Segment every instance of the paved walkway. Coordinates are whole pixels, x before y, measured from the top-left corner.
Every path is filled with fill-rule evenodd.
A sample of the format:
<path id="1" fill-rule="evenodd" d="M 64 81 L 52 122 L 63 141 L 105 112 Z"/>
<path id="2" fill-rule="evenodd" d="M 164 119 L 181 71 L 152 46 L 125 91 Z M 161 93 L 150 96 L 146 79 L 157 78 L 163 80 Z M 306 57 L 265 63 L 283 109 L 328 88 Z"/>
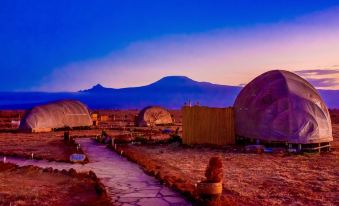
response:
<path id="1" fill-rule="evenodd" d="M 89 163 L 84 165 L 78 164 L 73 164 L 58 162 L 50 162 L 43 160 L 30 160 L 8 157 L 7 156 L 7 161 L 17 164 L 21 166 L 28 165 L 33 165 L 44 168 L 49 167 L 56 169 L 68 169 L 73 168 L 78 171 L 81 172 L 92 170 L 105 186 L 108 194 L 111 198 L 114 205 L 121 206 L 183 206 L 192 205 L 182 196 L 177 192 L 172 190 L 166 186 L 161 184 L 153 177 L 146 175 L 137 164 L 131 162 L 120 156 L 114 152 L 107 149 L 105 145 L 97 144 L 95 141 L 88 138 L 84 138 L 76 140 L 81 146 L 82 150 L 86 153 L 90 161 Z"/>

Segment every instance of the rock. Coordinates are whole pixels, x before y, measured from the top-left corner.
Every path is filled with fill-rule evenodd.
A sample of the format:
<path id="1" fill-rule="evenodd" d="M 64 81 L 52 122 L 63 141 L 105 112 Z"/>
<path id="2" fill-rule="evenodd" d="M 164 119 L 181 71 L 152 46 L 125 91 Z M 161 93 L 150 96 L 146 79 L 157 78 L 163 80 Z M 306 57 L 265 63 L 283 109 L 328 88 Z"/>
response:
<path id="1" fill-rule="evenodd" d="M 134 203 L 140 199 L 140 198 L 126 197 L 125 198 L 121 197 L 120 199 L 119 197 L 119 202 L 124 203 Z"/>
<path id="2" fill-rule="evenodd" d="M 170 203 L 175 204 L 179 204 L 180 203 L 184 204 L 185 202 L 183 198 L 179 197 L 164 197 L 165 200 Z"/>
<path id="3" fill-rule="evenodd" d="M 142 206 L 149 206 L 153 205 L 160 206 L 169 206 L 169 203 L 168 203 L 164 200 L 160 198 L 144 198 L 140 200 L 137 204 L 137 205 Z"/>
<path id="4" fill-rule="evenodd" d="M 89 173 L 88 173 L 91 179 L 96 180 L 98 179 L 95 173 L 94 172 L 90 170 Z"/>
<path id="5" fill-rule="evenodd" d="M 146 198 L 151 198 L 156 197 L 157 193 L 158 195 L 159 190 L 153 190 L 143 189 L 145 190 L 140 190 L 136 192 L 132 193 L 124 194 L 119 197 L 129 197 Z"/>
<path id="6" fill-rule="evenodd" d="M 70 161 L 75 163 L 84 162 L 86 158 L 86 155 L 82 154 L 75 153 L 71 155 L 70 156 Z"/>
<path id="7" fill-rule="evenodd" d="M 70 168 L 68 172 L 70 176 L 76 176 L 77 173 L 75 169 L 71 168 L 71 170 Z"/>
<path id="8" fill-rule="evenodd" d="M 53 168 L 51 167 L 47 167 L 49 168 L 44 168 L 43 171 L 46 172 L 52 173 L 53 172 Z"/>
<path id="9" fill-rule="evenodd" d="M 61 172 L 63 174 L 68 175 L 68 171 L 64 169 L 62 169 Z"/>

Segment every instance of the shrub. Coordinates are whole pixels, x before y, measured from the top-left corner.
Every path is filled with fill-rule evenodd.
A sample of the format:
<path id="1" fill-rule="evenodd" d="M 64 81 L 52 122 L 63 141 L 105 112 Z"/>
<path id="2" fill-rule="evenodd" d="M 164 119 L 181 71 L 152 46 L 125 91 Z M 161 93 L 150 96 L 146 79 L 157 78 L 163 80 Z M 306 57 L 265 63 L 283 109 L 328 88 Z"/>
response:
<path id="1" fill-rule="evenodd" d="M 172 134 L 168 140 L 168 143 L 182 143 L 182 138 L 178 135 L 177 134 L 173 134 L 173 136 Z"/>
<path id="2" fill-rule="evenodd" d="M 102 130 L 101 136 L 104 137 L 108 136 L 106 131 L 104 130 Z"/>
<path id="3" fill-rule="evenodd" d="M 135 139 L 136 142 L 145 143 L 147 143 L 147 138 L 143 136 L 137 136 Z"/>
<path id="4" fill-rule="evenodd" d="M 69 141 L 70 136 L 68 131 L 65 131 L 64 134 L 64 141 L 67 142 Z"/>

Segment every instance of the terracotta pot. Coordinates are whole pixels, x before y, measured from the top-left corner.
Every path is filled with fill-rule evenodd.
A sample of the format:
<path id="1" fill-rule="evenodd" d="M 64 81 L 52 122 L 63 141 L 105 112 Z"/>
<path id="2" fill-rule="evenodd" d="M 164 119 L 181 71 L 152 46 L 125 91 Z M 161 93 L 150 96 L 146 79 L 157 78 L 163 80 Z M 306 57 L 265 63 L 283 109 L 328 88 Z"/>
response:
<path id="1" fill-rule="evenodd" d="M 218 195 L 222 193 L 222 182 L 214 183 L 200 182 L 198 183 L 197 184 L 197 190 L 198 194 L 203 195 Z"/>

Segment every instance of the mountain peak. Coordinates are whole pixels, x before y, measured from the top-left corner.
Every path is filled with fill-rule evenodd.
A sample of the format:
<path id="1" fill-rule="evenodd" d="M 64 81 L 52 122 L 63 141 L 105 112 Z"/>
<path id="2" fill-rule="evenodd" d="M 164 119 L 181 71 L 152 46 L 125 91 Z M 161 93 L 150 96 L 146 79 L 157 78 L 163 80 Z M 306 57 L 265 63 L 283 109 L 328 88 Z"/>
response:
<path id="1" fill-rule="evenodd" d="M 84 90 L 80 90 L 80 92 L 104 92 L 108 90 L 112 90 L 109 88 L 107 88 L 98 83 L 98 84 L 95 85 L 89 89 Z"/>
<path id="2" fill-rule="evenodd" d="M 162 81 L 175 80 L 180 80 L 185 81 L 190 80 L 188 81 L 193 81 L 193 80 L 185 76 L 166 76 L 162 78 L 158 81 Z"/>
<path id="3" fill-rule="evenodd" d="M 90 89 L 102 89 L 106 88 L 104 87 L 100 84 L 99 83 L 97 84 Z"/>
<path id="4" fill-rule="evenodd" d="M 168 85 L 168 86 L 179 85 L 186 85 L 193 84 L 197 83 L 197 82 L 185 76 L 166 76 L 168 77 L 164 77 L 150 85 L 159 85 L 163 86 Z"/>

